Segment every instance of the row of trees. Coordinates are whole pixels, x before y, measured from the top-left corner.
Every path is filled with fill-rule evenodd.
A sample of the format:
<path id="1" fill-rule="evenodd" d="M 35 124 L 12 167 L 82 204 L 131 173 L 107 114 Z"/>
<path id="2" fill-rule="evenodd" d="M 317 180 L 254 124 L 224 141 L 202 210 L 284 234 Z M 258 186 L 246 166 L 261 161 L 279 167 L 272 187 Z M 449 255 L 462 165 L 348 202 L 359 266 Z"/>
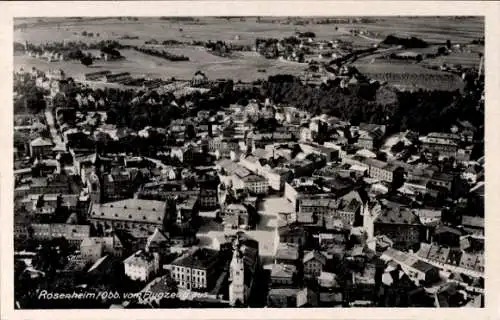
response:
<path id="1" fill-rule="evenodd" d="M 171 61 L 189 61 L 189 57 L 181 55 L 176 55 L 171 53 L 164 50 L 158 50 L 150 48 L 138 47 L 134 47 L 134 50 L 139 51 L 139 52 L 153 56 L 162 58 Z"/>

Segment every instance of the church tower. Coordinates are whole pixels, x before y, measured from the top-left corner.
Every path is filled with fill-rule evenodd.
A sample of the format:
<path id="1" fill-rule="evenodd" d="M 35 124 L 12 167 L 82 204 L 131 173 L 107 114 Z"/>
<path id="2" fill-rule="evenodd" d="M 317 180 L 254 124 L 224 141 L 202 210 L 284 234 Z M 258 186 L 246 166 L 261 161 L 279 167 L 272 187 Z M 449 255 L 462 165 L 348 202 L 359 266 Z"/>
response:
<path id="1" fill-rule="evenodd" d="M 230 305 L 234 306 L 238 304 L 246 304 L 246 294 L 245 281 L 244 264 L 243 260 L 242 253 L 240 249 L 239 239 L 237 237 L 233 245 L 233 257 L 230 266 L 230 276 L 229 281 L 231 282 L 229 288 L 229 295 Z"/>
<path id="2" fill-rule="evenodd" d="M 95 172 L 91 172 L 87 180 L 87 185 L 90 198 L 91 202 L 96 203 L 101 203 L 102 201 L 102 195 L 101 184 L 98 176 Z"/>

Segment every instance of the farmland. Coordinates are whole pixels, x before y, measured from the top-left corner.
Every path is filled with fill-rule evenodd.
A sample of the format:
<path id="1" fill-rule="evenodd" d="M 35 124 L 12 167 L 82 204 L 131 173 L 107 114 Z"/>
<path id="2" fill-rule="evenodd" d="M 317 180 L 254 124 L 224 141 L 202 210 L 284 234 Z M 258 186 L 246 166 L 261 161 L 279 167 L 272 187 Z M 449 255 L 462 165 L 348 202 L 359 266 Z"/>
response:
<path id="1" fill-rule="evenodd" d="M 174 48 L 169 50 L 175 54 L 183 54 L 190 57 L 190 61 L 170 62 L 158 57 L 154 57 L 132 50 L 122 50 L 125 60 L 108 62 L 98 61 L 88 68 L 76 61 L 48 62 L 25 56 L 14 56 L 15 67 L 28 69 L 34 67 L 44 70 L 59 68 L 63 69 L 71 77 L 81 77 L 84 73 L 102 70 L 109 70 L 113 72 L 130 72 L 131 75 L 139 77 L 148 77 L 169 79 L 173 77 L 177 79 L 190 79 L 196 71 L 202 71 L 210 78 L 231 78 L 237 81 L 252 81 L 275 74 L 284 73 L 298 74 L 305 69 L 305 65 L 291 62 L 266 59 L 251 52 L 242 54 L 241 57 L 231 58 L 223 58 L 212 55 L 200 49 L 192 48 Z M 266 73 L 256 72 L 261 68 L 266 69 Z"/>
<path id="2" fill-rule="evenodd" d="M 402 88 L 414 87 L 419 88 L 432 88 L 446 90 L 462 89 L 463 84 L 460 78 L 456 75 L 426 68 L 417 64 L 380 62 L 376 62 L 371 64 L 361 63 L 356 65 L 359 71 L 371 78 L 381 81 L 386 81 L 390 84 L 396 85 Z"/>
<path id="3" fill-rule="evenodd" d="M 80 19 L 70 18 L 16 19 L 15 25 L 20 26 L 14 32 L 14 40 L 21 42 L 26 41 L 37 44 L 55 41 L 73 41 L 94 42 L 102 40 L 116 40 L 125 45 L 142 46 L 145 42 L 154 39 L 161 43 L 166 40 L 176 40 L 182 42 L 221 40 L 229 43 L 245 45 L 254 45 L 257 38 L 280 38 L 293 36 L 297 32 L 313 31 L 317 39 L 328 40 L 340 40 L 350 44 L 357 49 L 369 47 L 391 34 L 418 37 L 430 43 L 442 44 L 449 40 L 453 43 L 467 43 L 484 36 L 484 25 L 481 18 L 462 18 L 459 22 L 455 18 L 438 17 L 377 17 L 376 22 L 327 24 L 310 23 L 303 25 L 285 22 L 286 18 L 270 18 L 259 21 L 254 17 L 228 19 L 211 17 L 184 19 L 167 19 L 148 17 L 138 18 L 106 18 Z M 231 57 L 219 57 L 209 53 L 201 47 L 191 46 L 172 47 L 168 46 L 164 49 L 173 54 L 187 56 L 189 61 L 171 62 L 131 50 L 122 50 L 125 60 L 110 62 L 98 61 L 88 69 L 77 62 L 57 62 L 49 63 L 26 57 L 15 57 L 15 66 L 30 67 L 34 66 L 44 70 L 51 68 L 63 68 L 70 76 L 78 76 L 93 69 L 127 72 L 134 76 L 145 77 L 188 79 L 197 71 L 202 71 L 210 78 L 231 78 L 237 81 L 251 81 L 277 74 L 288 74 L 299 75 L 306 69 L 306 65 L 292 62 L 266 59 L 253 52 L 243 52 Z M 373 57 L 368 56 L 355 63 L 361 72 L 392 84 L 445 88 L 460 88 L 459 79 L 455 76 L 437 71 L 433 71 L 419 65 L 407 64 L 393 64 L 385 62 L 370 63 Z M 460 64 L 467 67 L 477 66 L 479 60 L 477 53 L 465 52 L 454 52 L 449 55 L 423 61 L 423 65 L 436 66 L 447 64 Z M 351 29 L 366 31 L 368 35 L 351 35 Z M 83 31 L 94 34 L 92 37 L 82 35 Z M 436 46 L 424 50 L 434 50 Z"/>

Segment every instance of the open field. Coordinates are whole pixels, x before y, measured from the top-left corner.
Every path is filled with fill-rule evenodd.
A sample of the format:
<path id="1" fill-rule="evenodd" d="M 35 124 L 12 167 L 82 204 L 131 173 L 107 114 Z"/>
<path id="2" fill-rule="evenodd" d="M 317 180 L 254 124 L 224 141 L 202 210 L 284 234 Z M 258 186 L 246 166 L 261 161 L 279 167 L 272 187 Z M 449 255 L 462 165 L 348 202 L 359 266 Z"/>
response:
<path id="1" fill-rule="evenodd" d="M 475 52 L 454 52 L 447 56 L 442 56 L 432 59 L 425 59 L 422 63 L 426 65 L 433 66 L 440 66 L 444 64 L 449 65 L 462 65 L 462 67 L 471 67 L 478 68 L 479 62 L 480 64 L 480 59 L 479 55 Z"/>
<path id="2" fill-rule="evenodd" d="M 124 40 L 124 43 L 141 44 L 146 40 L 154 38 L 158 40 L 175 39 L 182 40 L 224 40 L 247 44 L 253 44 L 257 37 L 275 37 L 280 38 L 293 35 L 297 31 L 310 31 L 315 32 L 318 38 L 330 40 L 341 38 L 348 41 L 370 43 L 368 39 L 360 37 L 353 37 L 349 35 L 349 29 L 356 29 L 365 30 L 379 34 L 378 38 L 382 38 L 390 34 L 395 34 L 420 37 L 427 41 L 434 42 L 444 42 L 448 39 L 454 42 L 469 42 L 474 39 L 484 36 L 484 19 L 478 17 L 459 20 L 449 17 L 379 17 L 377 23 L 338 24 L 324 25 L 316 24 L 300 25 L 273 23 L 256 23 L 256 18 L 248 17 L 244 22 L 236 18 L 229 20 L 206 17 L 200 18 L 200 23 L 162 20 L 158 18 L 147 18 L 141 17 L 136 21 L 113 18 L 100 18 L 79 20 L 60 18 L 44 18 L 39 22 L 35 19 L 16 19 L 15 24 L 26 23 L 31 24 L 27 29 L 14 31 L 14 40 L 21 41 L 42 42 L 60 40 L 77 40 L 88 41 L 94 39 L 118 39 L 124 35 L 139 36 L 140 40 Z M 84 31 L 98 33 L 100 37 L 90 38 L 82 37 L 80 32 Z"/>
<path id="3" fill-rule="evenodd" d="M 365 74 L 369 77 L 381 81 L 386 81 L 390 84 L 397 85 L 404 87 L 432 88 L 437 89 L 448 90 L 463 89 L 463 83 L 459 77 L 453 74 L 425 68 L 417 64 L 407 63 L 401 63 L 377 62 L 373 63 L 365 63 L 355 64 L 356 68 L 362 73 Z"/>
<path id="4" fill-rule="evenodd" d="M 17 42 L 26 40 L 35 43 L 42 43 L 48 41 L 60 41 L 64 40 L 71 41 L 92 41 L 106 39 L 118 39 L 125 35 L 138 36 L 139 40 L 121 40 L 126 44 L 142 44 L 147 40 L 156 39 L 160 41 L 171 39 L 182 41 L 196 40 L 200 41 L 215 40 L 223 40 L 241 44 L 255 44 L 255 39 L 261 37 L 272 37 L 281 38 L 294 35 L 295 31 L 314 31 L 318 38 L 333 40 L 336 35 L 345 35 L 347 31 L 340 28 L 336 31 L 334 25 L 312 25 L 306 26 L 286 25 L 267 23 L 256 23 L 254 18 L 249 18 L 243 22 L 233 18 L 230 23 L 224 19 L 208 18 L 200 18 L 200 23 L 196 24 L 192 22 L 177 22 L 161 20 L 157 18 L 141 18 L 137 21 L 120 20 L 116 18 L 89 21 L 85 20 L 64 20 L 58 19 L 42 19 L 47 22 L 40 22 L 31 27 L 24 30 L 16 30 L 13 37 Z M 99 37 L 90 38 L 81 36 L 81 31 L 100 33 Z"/>
<path id="5" fill-rule="evenodd" d="M 101 40 L 118 40 L 124 44 L 141 45 L 148 40 L 155 39 L 161 42 L 165 40 L 192 41 L 222 40 L 240 44 L 254 44 L 256 38 L 267 37 L 283 38 L 294 35 L 296 31 L 313 31 L 318 39 L 331 40 L 339 39 L 351 43 L 357 48 L 370 46 L 390 34 L 419 37 L 428 42 L 443 43 L 448 39 L 455 43 L 467 43 L 484 35 L 484 22 L 482 18 L 469 18 L 457 20 L 451 17 L 377 17 L 377 23 L 333 24 L 316 24 L 300 25 L 266 22 L 257 23 L 255 17 L 247 17 L 243 22 L 237 17 L 229 20 L 212 17 L 204 17 L 191 21 L 177 21 L 146 17 L 132 19 L 102 18 L 68 19 L 70 18 L 16 19 L 15 25 L 25 24 L 25 27 L 14 31 L 14 41 L 40 43 L 52 41 L 76 41 L 93 42 Z M 70 76 L 79 76 L 86 72 L 108 69 L 114 72 L 125 71 L 139 77 L 150 77 L 190 79 L 196 71 L 202 71 L 210 78 L 233 78 L 234 80 L 249 81 L 266 78 L 270 75 L 285 73 L 298 75 L 307 67 L 302 64 L 276 60 L 268 60 L 252 52 L 246 52 L 236 57 L 228 58 L 217 57 L 197 47 L 174 48 L 166 47 L 167 51 L 188 56 L 191 61 L 179 62 L 172 62 L 130 50 L 122 50 L 126 60 L 117 62 L 98 62 L 89 69 L 76 62 L 59 62 L 49 63 L 25 57 L 15 57 L 15 65 L 27 67 L 35 66 L 43 70 L 51 68 L 63 68 Z M 421 66 L 406 63 L 395 65 L 377 61 L 373 64 L 368 63 L 374 57 L 367 57 L 359 62 L 360 71 L 393 84 L 446 87 L 460 87 L 459 79 L 452 75 L 426 69 Z M 449 56 L 423 61 L 432 65 L 451 64 L 473 65 L 478 63 L 477 54 L 455 53 Z M 370 36 L 355 36 L 350 34 L 351 29 L 370 31 Z M 82 31 L 94 32 L 93 38 L 81 36 Z M 125 40 L 119 39 L 127 35 L 140 39 Z M 259 73 L 257 69 L 266 69 L 266 73 Z M 272 18 L 276 21 L 284 21 L 284 18 Z"/>
<path id="6" fill-rule="evenodd" d="M 76 61 L 48 62 L 26 56 L 14 56 L 14 63 L 17 69 L 21 67 L 28 69 L 34 67 L 43 70 L 62 68 L 68 76 L 80 77 L 85 73 L 103 70 L 109 70 L 113 72 L 130 72 L 132 76 L 143 77 L 149 77 L 169 79 L 173 77 L 180 79 L 191 79 L 196 71 L 203 71 L 210 79 L 223 78 L 231 78 L 236 81 L 252 81 L 267 78 L 267 76 L 281 73 L 294 74 L 299 74 L 305 69 L 307 65 L 292 62 L 266 59 L 253 52 L 242 53 L 241 57 L 231 58 L 222 58 L 195 48 L 167 49 L 173 53 L 181 53 L 190 57 L 190 61 L 171 62 L 161 58 L 151 56 L 132 50 L 125 50 L 121 51 L 126 58 L 125 60 L 108 62 L 102 61 L 97 61 L 89 68 Z M 259 73 L 257 69 L 266 69 L 267 73 Z"/>

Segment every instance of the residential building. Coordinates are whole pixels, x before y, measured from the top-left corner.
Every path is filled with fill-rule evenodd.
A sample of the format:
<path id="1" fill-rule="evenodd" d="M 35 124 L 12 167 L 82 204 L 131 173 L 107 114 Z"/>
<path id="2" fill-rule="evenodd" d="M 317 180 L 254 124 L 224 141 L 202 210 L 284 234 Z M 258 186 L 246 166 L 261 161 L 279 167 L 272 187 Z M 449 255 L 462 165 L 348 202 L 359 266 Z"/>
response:
<path id="1" fill-rule="evenodd" d="M 439 281 L 439 269 L 432 265 L 423 261 L 416 256 L 412 255 L 406 253 L 393 248 L 389 248 L 382 254 L 381 259 L 387 262 L 393 261 L 401 266 L 401 268 L 417 285 L 423 283 L 433 283 Z"/>
<path id="2" fill-rule="evenodd" d="M 318 297 L 317 293 L 307 288 L 302 289 L 296 288 L 271 288 L 268 293 L 267 302 L 267 307 L 282 308 L 311 307 L 318 306 Z"/>
<path id="3" fill-rule="evenodd" d="M 124 261 L 124 272 L 131 280 L 140 281 L 144 282 L 149 280 L 155 276 L 159 271 L 160 263 L 160 259 L 159 254 L 155 252 L 151 253 L 146 251 L 139 250 L 126 259 Z"/>
<path id="4" fill-rule="evenodd" d="M 93 237 L 85 238 L 80 245 L 80 250 L 82 257 L 90 261 L 96 262 L 100 258 L 105 255 L 110 255 L 120 257 L 122 256 L 124 249 L 123 245 L 119 238 L 115 235 L 107 237 Z"/>
<path id="5" fill-rule="evenodd" d="M 275 257 L 275 263 L 279 263 L 288 264 L 292 265 L 299 266 L 300 264 L 301 253 L 300 248 L 297 244 L 287 243 L 279 243 L 276 248 Z"/>
<path id="6" fill-rule="evenodd" d="M 264 168 L 263 170 L 263 174 L 267 179 L 269 186 L 272 190 L 278 191 L 282 191 L 285 187 L 285 183 L 289 181 L 292 177 L 292 173 L 290 169 L 284 168 Z"/>
<path id="7" fill-rule="evenodd" d="M 260 176 L 251 174 L 245 177 L 241 178 L 242 182 L 243 182 L 244 188 L 250 192 L 250 194 L 258 195 L 267 194 L 268 192 L 269 186 L 268 181 L 264 178 Z"/>
<path id="8" fill-rule="evenodd" d="M 304 253 L 304 259 L 303 257 L 304 276 L 310 278 L 315 278 L 319 276 L 323 271 L 326 264 L 326 257 L 319 252 L 315 250 Z"/>
<path id="9" fill-rule="evenodd" d="M 307 235 L 306 231 L 303 226 L 297 223 L 292 223 L 281 226 L 278 226 L 276 230 L 276 237 L 277 239 L 276 244 L 281 243 L 289 243 L 296 244 L 302 247 L 306 244 L 307 239 Z"/>
<path id="10" fill-rule="evenodd" d="M 432 133 L 427 136 L 422 138 L 422 146 L 423 150 L 427 150 L 430 152 L 438 152 L 440 155 L 449 157 L 450 156 L 455 156 L 458 149 L 458 145 L 456 140 L 451 137 L 437 133 Z"/>
<path id="11" fill-rule="evenodd" d="M 200 191 L 199 197 L 199 201 L 200 209 L 212 209 L 218 206 L 217 190 L 215 189 L 214 189 L 201 188 Z"/>
<path id="12" fill-rule="evenodd" d="M 420 243 L 422 227 L 418 217 L 408 208 L 396 206 L 395 208 L 389 208 L 383 209 L 374 222 L 374 236 L 383 235 L 388 236 L 393 242 L 395 248 L 408 248 Z"/>
<path id="13" fill-rule="evenodd" d="M 31 232 L 33 239 L 41 241 L 54 239 L 59 238 L 64 238 L 73 246 L 79 246 L 84 239 L 89 237 L 90 233 L 90 225 L 79 225 L 59 223 L 49 223 L 45 224 L 41 223 L 32 223 L 31 228 L 32 232 Z"/>
<path id="14" fill-rule="evenodd" d="M 292 286 L 296 283 L 297 279 L 298 271 L 296 265 L 282 264 L 272 264 L 270 267 L 270 285 L 274 287 L 277 286 Z"/>
<path id="15" fill-rule="evenodd" d="M 224 221 L 227 227 L 236 228 L 244 225 L 249 226 L 252 221 L 251 214 L 246 206 L 242 204 L 233 203 L 226 206 L 224 210 Z"/>
<path id="16" fill-rule="evenodd" d="M 156 228 L 152 235 L 148 237 L 145 248 L 147 252 L 157 252 L 160 256 L 160 260 L 164 257 L 168 255 L 170 247 L 170 241 L 166 234 L 162 232 L 159 228 Z"/>
<path id="17" fill-rule="evenodd" d="M 30 142 L 30 154 L 32 158 L 44 158 L 52 154 L 52 150 L 54 146 L 54 145 L 51 140 L 43 138 L 44 137 L 38 137 Z"/>
<path id="18" fill-rule="evenodd" d="M 172 276 L 181 288 L 189 289 L 195 289 L 209 291 L 213 286 L 217 278 L 217 273 L 219 266 L 219 255 L 217 251 L 201 248 L 186 253 L 169 264 L 167 267 L 171 272 Z"/>

